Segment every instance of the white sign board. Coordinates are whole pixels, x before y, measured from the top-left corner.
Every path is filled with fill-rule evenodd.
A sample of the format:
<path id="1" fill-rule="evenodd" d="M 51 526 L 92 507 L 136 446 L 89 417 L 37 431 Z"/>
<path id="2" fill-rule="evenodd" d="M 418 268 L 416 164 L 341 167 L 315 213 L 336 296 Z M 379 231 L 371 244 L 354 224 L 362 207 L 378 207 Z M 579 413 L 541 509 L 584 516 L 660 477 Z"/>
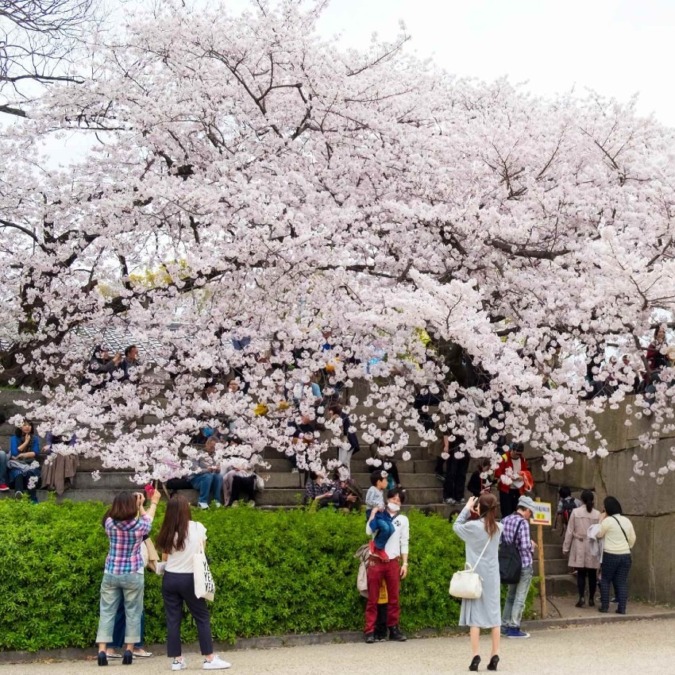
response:
<path id="1" fill-rule="evenodd" d="M 531 520 L 531 524 L 535 525 L 548 526 L 552 526 L 552 507 L 551 503 L 535 502 L 533 510 L 533 515 Z"/>

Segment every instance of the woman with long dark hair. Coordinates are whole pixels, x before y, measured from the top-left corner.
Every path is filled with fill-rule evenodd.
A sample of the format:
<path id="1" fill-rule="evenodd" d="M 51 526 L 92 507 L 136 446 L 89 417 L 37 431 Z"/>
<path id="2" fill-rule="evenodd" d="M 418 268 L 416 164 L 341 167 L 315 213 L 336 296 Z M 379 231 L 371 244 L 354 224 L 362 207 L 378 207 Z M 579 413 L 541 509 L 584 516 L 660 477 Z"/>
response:
<path id="1" fill-rule="evenodd" d="M 200 649 L 204 657 L 203 670 L 227 669 L 232 665 L 214 654 L 209 612 L 204 598 L 197 598 L 194 592 L 193 558 L 206 546 L 206 529 L 203 524 L 192 521 L 189 503 L 181 494 L 172 497 L 168 502 L 165 517 L 156 541 L 157 545 L 162 551 L 162 557 L 166 564 L 163 577 L 162 588 L 167 626 L 167 656 L 174 659 L 170 668 L 175 671 L 186 669 L 187 665 L 182 653 L 180 634 L 183 606 L 185 602 L 197 626 Z"/>
<path id="2" fill-rule="evenodd" d="M 492 647 L 488 670 L 496 671 L 498 666 L 501 628 L 500 583 L 498 554 L 501 531 L 501 525 L 496 521 L 497 499 L 493 494 L 485 493 L 478 498 L 471 497 L 455 521 L 452 529 L 466 544 L 466 562 L 482 577 L 482 593 L 479 599 L 462 599 L 459 626 L 470 626 L 470 637 L 473 656 L 469 669 L 476 672 L 481 659 L 479 653 L 481 628 L 490 628 Z"/>
<path id="3" fill-rule="evenodd" d="M 607 496 L 604 501 L 604 510 L 600 517 L 600 527 L 597 537 L 603 539 L 604 544 L 601 571 L 601 604 L 599 611 L 605 613 L 609 611 L 610 589 L 614 584 L 618 600 L 618 608 L 615 612 L 625 615 L 628 595 L 628 577 L 632 563 L 631 550 L 635 543 L 636 537 L 632 523 L 628 518 L 622 515 L 621 505 L 615 497 Z"/>
<path id="4" fill-rule="evenodd" d="M 31 421 L 24 420 L 20 427 L 16 428 L 15 433 L 11 438 L 8 460 L 9 472 L 9 482 L 14 485 L 16 498 L 20 498 L 26 489 L 33 503 L 38 503 L 37 490 L 41 472 L 36 460 L 40 450 L 40 444 Z"/>
<path id="5" fill-rule="evenodd" d="M 581 492 L 581 500 L 583 505 L 572 510 L 567 525 L 563 547 L 563 554 L 569 555 L 568 564 L 577 571 L 578 601 L 575 606 L 580 608 L 585 606 L 586 581 L 588 580 L 588 605 L 592 608 L 595 604 L 595 594 L 597 586 L 597 572 L 600 565 L 599 556 L 592 552 L 588 531 L 591 526 L 600 523 L 600 512 L 594 508 L 594 493 L 588 489 Z"/>
<path id="6" fill-rule="evenodd" d="M 111 507 L 102 520 L 109 542 L 109 552 L 106 560 L 100 594 L 100 617 L 96 641 L 99 645 L 98 666 L 108 666 L 106 644 L 112 642 L 116 613 L 121 600 L 123 599 L 125 612 L 125 637 L 126 649 L 121 662 L 125 665 L 132 665 L 134 644 L 141 641 L 141 617 L 143 609 L 144 579 L 144 563 L 141 551 L 142 541 L 150 532 L 157 505 L 161 497 L 161 492 L 155 491 L 151 498 L 152 505 L 146 514 L 143 507 L 144 495 L 137 493 L 122 492 L 116 496 Z"/>

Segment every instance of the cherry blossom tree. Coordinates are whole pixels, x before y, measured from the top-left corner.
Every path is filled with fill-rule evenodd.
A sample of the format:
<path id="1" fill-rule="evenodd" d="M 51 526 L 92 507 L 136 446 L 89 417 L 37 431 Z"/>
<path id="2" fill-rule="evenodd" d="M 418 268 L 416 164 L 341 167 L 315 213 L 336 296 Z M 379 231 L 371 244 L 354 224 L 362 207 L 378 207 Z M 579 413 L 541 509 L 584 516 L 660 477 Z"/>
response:
<path id="1" fill-rule="evenodd" d="M 340 428 L 306 392 L 309 378 L 322 373 L 325 391 L 344 386 L 353 424 L 387 456 L 403 454 L 415 433 L 425 445 L 441 434 L 453 437 L 473 456 L 494 454 L 509 439 L 521 440 L 543 453 L 545 470 L 571 460 L 575 453 L 604 456 L 607 450 L 594 416 L 620 404 L 644 369 L 644 337 L 673 305 L 673 131 L 635 114 L 634 106 L 592 95 L 541 100 L 502 80 L 492 83 L 458 79 L 406 51 L 407 34 L 358 52 L 319 37 L 317 26 L 323 3 L 258 1 L 244 15 L 232 15 L 224 5 L 192 8 L 178 2 L 162 1 L 151 14 L 130 15 L 123 37 L 92 52 L 91 77 L 82 86 L 54 85 L 1 143 L 16 168 L 0 184 L 4 339 L 11 344 L 3 356 L 4 380 L 39 389 L 43 396 L 28 412 L 59 435 L 78 434 L 78 452 L 101 456 L 107 465 L 134 467 L 139 480 L 187 471 L 180 454 L 200 427 L 229 425 L 239 442 L 225 451 L 257 455 L 268 446 L 298 457 L 301 467 L 325 461 L 329 447 L 345 442 Z M 156 346 L 127 377 L 90 372 L 86 365 L 96 336 L 112 329 Z M 669 367 L 644 395 L 630 403 L 662 429 L 673 428 Z M 77 161 L 55 170 L 40 154 L 40 140 L 67 132 L 89 138 L 91 150 Z M 613 380 L 612 394 L 588 399 L 587 367 L 595 366 L 594 378 Z M 620 340 L 626 360 L 604 362 L 605 346 Z M 327 433 L 297 431 L 313 419 L 327 424 Z"/>
<path id="2" fill-rule="evenodd" d="M 25 104 L 39 94 L 43 85 L 58 82 L 84 82 L 74 67 L 75 51 L 86 33 L 94 27 L 94 0 L 4 0 L 0 6 L 0 113 L 22 117 L 26 115 Z"/>

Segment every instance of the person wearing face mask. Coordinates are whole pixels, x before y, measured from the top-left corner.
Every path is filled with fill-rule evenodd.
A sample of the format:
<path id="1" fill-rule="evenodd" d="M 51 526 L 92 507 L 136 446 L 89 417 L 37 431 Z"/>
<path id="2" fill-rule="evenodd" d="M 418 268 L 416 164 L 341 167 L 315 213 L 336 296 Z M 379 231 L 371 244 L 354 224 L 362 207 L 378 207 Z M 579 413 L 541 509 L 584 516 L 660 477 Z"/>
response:
<path id="1" fill-rule="evenodd" d="M 406 637 L 399 629 L 400 609 L 399 602 L 400 580 L 406 578 L 408 571 L 409 531 L 409 519 L 400 513 L 401 506 L 405 492 L 398 487 L 387 492 L 386 510 L 392 521 L 394 530 L 385 545 L 386 561 L 377 556 L 370 556 L 367 566 L 368 595 L 365 614 L 365 643 L 370 644 L 375 643 L 375 629 L 377 618 L 377 603 L 383 579 L 386 586 L 388 598 L 387 609 L 387 625 L 390 641 L 406 641 Z M 374 534 L 368 521 L 365 532 L 370 536 Z"/>

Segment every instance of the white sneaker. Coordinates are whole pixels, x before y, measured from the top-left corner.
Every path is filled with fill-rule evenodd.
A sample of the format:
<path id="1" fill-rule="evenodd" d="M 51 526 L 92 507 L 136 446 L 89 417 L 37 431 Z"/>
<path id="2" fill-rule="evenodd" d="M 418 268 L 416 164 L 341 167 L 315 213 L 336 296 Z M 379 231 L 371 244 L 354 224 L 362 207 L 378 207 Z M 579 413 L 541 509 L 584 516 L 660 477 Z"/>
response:
<path id="1" fill-rule="evenodd" d="M 213 502 L 215 508 L 221 508 L 223 506 L 220 502 L 216 501 Z"/>
<path id="2" fill-rule="evenodd" d="M 202 502 L 198 502 L 198 507 L 203 510 L 205 510 L 209 508 L 207 503 Z"/>
<path id="3" fill-rule="evenodd" d="M 180 661 L 176 661 L 174 660 L 171 665 L 171 669 L 172 671 L 176 671 L 183 670 L 187 668 L 187 664 L 185 660 Z"/>
<path id="4" fill-rule="evenodd" d="M 212 661 L 204 661 L 202 668 L 205 670 L 210 670 L 227 669 L 231 667 L 230 663 L 219 658 L 219 656 L 215 655 Z"/>

